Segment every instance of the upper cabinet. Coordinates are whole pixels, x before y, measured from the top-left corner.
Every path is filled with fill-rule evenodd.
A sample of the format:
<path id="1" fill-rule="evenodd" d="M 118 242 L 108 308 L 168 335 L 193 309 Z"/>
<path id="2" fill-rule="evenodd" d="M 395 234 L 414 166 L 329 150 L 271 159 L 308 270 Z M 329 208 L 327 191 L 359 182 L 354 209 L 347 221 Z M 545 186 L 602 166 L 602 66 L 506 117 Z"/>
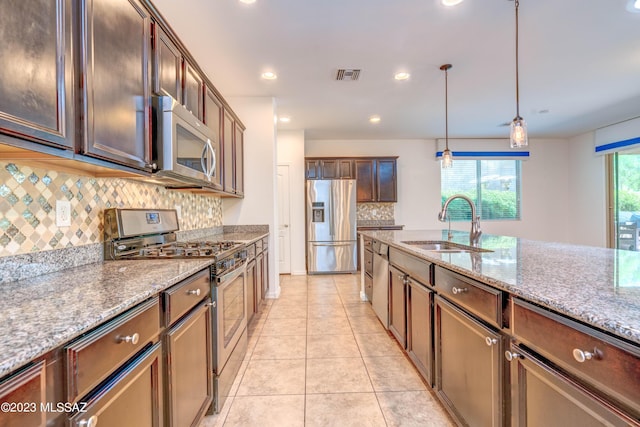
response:
<path id="1" fill-rule="evenodd" d="M 200 120 L 203 121 L 204 101 L 204 86 L 203 79 L 194 67 L 185 59 L 183 63 L 184 65 L 184 80 L 183 105 L 195 116 Z"/>
<path id="2" fill-rule="evenodd" d="M 156 22 L 153 26 L 154 56 L 154 68 L 153 72 L 154 80 L 154 92 L 158 95 L 168 95 L 177 100 L 182 100 L 182 55 L 177 46 L 172 42 L 167 34 L 161 29 Z"/>
<path id="3" fill-rule="evenodd" d="M 83 107 L 83 153 L 141 169 L 151 170 L 150 105 L 150 34 L 151 24 L 149 12 L 136 0 L 83 0 L 81 9 L 83 14 L 81 29 L 84 41 L 81 62 L 85 82 L 81 82 Z"/>
<path id="4" fill-rule="evenodd" d="M 244 194 L 244 165 L 243 161 L 244 145 L 244 128 L 227 109 L 223 109 L 223 151 L 223 186 L 225 193 L 232 194 L 242 198 Z"/>
<path id="5" fill-rule="evenodd" d="M 235 125 L 235 136 L 234 134 L 235 154 L 234 162 L 235 168 L 234 172 L 235 180 L 235 194 L 242 197 L 244 194 L 244 164 L 243 160 L 244 158 L 243 154 L 244 148 L 244 129 L 236 120 Z"/>
<path id="6" fill-rule="evenodd" d="M 352 159 L 337 158 L 329 159 L 314 159 L 308 158 L 306 161 L 306 179 L 355 179 L 354 160 Z"/>
<path id="7" fill-rule="evenodd" d="M 73 96 L 73 73 L 71 0 L 32 1 L 16 0 L 4 0 L 0 17 L 0 56 L 3 60 L 0 69 L 0 132 L 26 139 L 66 148 L 73 148 L 75 141 L 75 126 Z"/>
<path id="8" fill-rule="evenodd" d="M 375 185 L 376 181 L 375 174 L 375 160 L 370 159 L 355 160 L 356 169 L 357 189 L 357 202 L 376 202 L 376 194 Z"/>

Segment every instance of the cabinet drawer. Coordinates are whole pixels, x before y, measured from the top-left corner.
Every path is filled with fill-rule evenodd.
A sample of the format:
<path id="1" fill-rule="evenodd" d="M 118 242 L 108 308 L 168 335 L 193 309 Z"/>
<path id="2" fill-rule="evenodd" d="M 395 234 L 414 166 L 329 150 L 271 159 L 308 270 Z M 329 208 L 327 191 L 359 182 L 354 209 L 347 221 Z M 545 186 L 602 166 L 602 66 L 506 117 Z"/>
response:
<path id="1" fill-rule="evenodd" d="M 251 245 L 247 245 L 246 250 L 247 248 L 247 261 L 251 261 L 251 260 L 255 259 L 256 251 L 256 245 L 254 244 L 249 244 Z"/>
<path id="2" fill-rule="evenodd" d="M 67 398 L 68 402 L 74 402 L 83 396 L 118 368 L 128 359 L 157 337 L 160 329 L 160 310 L 158 298 L 154 298 L 109 322 L 76 341 L 65 347 L 67 378 L 68 383 Z"/>
<path id="3" fill-rule="evenodd" d="M 262 240 L 259 240 L 255 242 L 255 253 L 257 254 L 262 252 L 263 250 L 263 244 Z"/>
<path id="4" fill-rule="evenodd" d="M 570 320 L 520 300 L 514 298 L 512 324 L 514 337 L 559 366 L 613 398 L 632 410 L 636 416 L 640 415 L 640 351 L 622 342 Z"/>
<path id="5" fill-rule="evenodd" d="M 169 326 L 184 315 L 193 307 L 210 294 L 210 273 L 208 268 L 163 292 L 164 312 L 165 326 Z"/>
<path id="6" fill-rule="evenodd" d="M 430 285 L 433 283 L 431 270 L 432 268 L 432 264 L 416 257 L 412 256 L 394 248 L 390 248 L 389 253 L 389 259 L 391 263 L 399 267 L 410 276 L 423 284 Z"/>
<path id="7" fill-rule="evenodd" d="M 268 250 L 268 245 L 269 239 L 268 237 L 264 237 L 262 240 L 262 244 L 263 248 L 264 251 Z"/>
<path id="8" fill-rule="evenodd" d="M 434 282 L 437 289 L 441 295 L 465 308 L 482 319 L 500 328 L 502 327 L 501 317 L 503 295 L 501 291 L 492 288 L 455 273 L 436 266 L 435 271 Z"/>
<path id="9" fill-rule="evenodd" d="M 363 235 L 364 248 L 370 250 L 372 250 L 372 244 L 373 240 L 371 238 L 364 236 Z"/>
<path id="10" fill-rule="evenodd" d="M 373 274 L 373 252 L 369 250 L 365 250 L 364 253 L 364 268 L 365 272 L 369 274 L 371 277 Z"/>

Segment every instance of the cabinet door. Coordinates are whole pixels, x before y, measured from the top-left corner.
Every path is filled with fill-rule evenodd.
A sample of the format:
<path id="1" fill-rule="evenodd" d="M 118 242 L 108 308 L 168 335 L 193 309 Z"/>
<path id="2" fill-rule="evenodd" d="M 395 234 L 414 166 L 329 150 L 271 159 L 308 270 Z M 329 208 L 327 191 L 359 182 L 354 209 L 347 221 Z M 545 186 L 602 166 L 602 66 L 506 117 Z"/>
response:
<path id="1" fill-rule="evenodd" d="M 82 22 L 83 35 L 83 75 L 86 80 L 82 85 L 85 114 L 84 129 L 84 152 L 89 155 L 142 169 L 150 169 L 149 160 L 151 151 L 150 142 L 149 104 L 150 84 L 149 77 L 150 23 L 149 13 L 138 0 L 82 0 L 84 15 Z"/>
<path id="2" fill-rule="evenodd" d="M 235 169 L 234 173 L 235 181 L 235 193 L 240 196 L 244 196 L 244 171 L 243 164 L 244 159 L 243 150 L 244 149 L 243 130 L 239 124 L 235 123 L 235 135 L 234 144 L 235 152 L 234 161 Z"/>
<path id="3" fill-rule="evenodd" d="M 390 287 L 389 298 L 389 329 L 396 338 L 403 348 L 406 348 L 406 283 L 407 277 L 405 273 L 391 265 L 389 268 L 390 278 L 389 283 Z"/>
<path id="4" fill-rule="evenodd" d="M 44 362 L 40 362 L 0 383 L 0 401 L 4 407 L 0 417 L 2 427 L 44 427 L 46 424 L 46 412 L 41 410 L 41 403 L 47 402 L 45 390 L 46 377 L 45 376 L 45 366 Z M 10 405 L 6 409 L 5 405 Z M 11 405 L 17 405 L 12 408 Z"/>
<path id="5" fill-rule="evenodd" d="M 254 259 L 248 263 L 247 268 L 246 274 L 247 282 L 247 317 L 248 315 L 247 324 L 249 325 L 254 316 L 256 312 L 256 276 L 255 278 L 256 270 L 256 264 Z"/>
<path id="6" fill-rule="evenodd" d="M 397 202 L 397 190 L 396 167 L 396 159 L 381 159 L 376 161 L 376 187 L 377 191 L 376 196 L 377 201 L 382 202 Z"/>
<path id="7" fill-rule="evenodd" d="M 321 160 L 306 160 L 305 163 L 306 167 L 305 168 L 305 173 L 306 179 L 310 180 L 317 179 L 321 179 Z"/>
<path id="8" fill-rule="evenodd" d="M 214 131 L 220 141 L 222 134 L 221 128 L 222 112 L 222 103 L 213 90 L 207 86 L 205 92 L 205 111 L 204 122 L 208 127 Z"/>
<path id="9" fill-rule="evenodd" d="M 375 162 L 372 160 L 355 160 L 357 187 L 357 202 L 371 202 L 376 200 L 375 182 Z"/>
<path id="10" fill-rule="evenodd" d="M 224 110 L 223 119 L 223 187 L 225 192 L 234 193 L 235 187 L 234 176 L 235 170 L 234 154 L 233 150 L 234 146 L 233 140 L 234 136 L 234 123 L 233 118 L 228 111 Z"/>
<path id="11" fill-rule="evenodd" d="M 183 320 L 174 326 L 166 335 L 167 350 L 166 367 L 168 389 L 167 398 L 167 424 L 171 426 L 188 426 L 197 424 L 213 400 L 212 367 L 212 326 L 211 309 L 206 305 L 207 299 L 195 309 Z"/>
<path id="12" fill-rule="evenodd" d="M 189 62 L 185 60 L 184 63 L 184 80 L 183 105 L 195 116 L 200 120 L 203 121 L 203 114 L 204 110 L 203 106 L 204 100 L 204 84 L 202 78 Z"/>
<path id="13" fill-rule="evenodd" d="M 167 34 L 158 25 L 154 23 L 154 67 L 154 92 L 159 95 L 168 95 L 179 101 L 182 99 L 182 56 L 176 45 L 172 42 Z"/>
<path id="14" fill-rule="evenodd" d="M 321 169 L 322 179 L 336 179 L 340 178 L 339 167 L 339 160 L 335 159 L 325 159 L 321 161 Z"/>
<path id="15" fill-rule="evenodd" d="M 350 159 L 338 159 L 338 177 L 342 179 L 355 179 L 354 161 Z"/>
<path id="16" fill-rule="evenodd" d="M 70 148 L 74 147 L 75 124 L 74 119 L 73 77 L 71 0 L 28 1 L 20 0 L 5 0 L 2 4 L 2 11 L 0 18 L 0 56 L 3 60 L 0 69 L 0 131 L 37 141 Z"/>
<path id="17" fill-rule="evenodd" d="M 502 355 L 504 347 L 503 340 L 498 332 L 484 325 L 441 297 L 435 296 L 435 307 L 436 393 L 446 407 L 462 425 L 477 426 L 491 426 L 495 427 L 504 425 L 503 396 L 504 398 L 503 384 L 504 364 Z"/>
<path id="18" fill-rule="evenodd" d="M 264 299 L 264 295 L 262 291 L 263 287 L 263 283 L 265 279 L 264 258 L 263 252 L 256 256 L 255 284 L 255 292 L 256 308 L 256 312 L 259 312 L 261 308 L 261 305 Z"/>
<path id="19" fill-rule="evenodd" d="M 432 338 L 432 310 L 433 292 L 418 282 L 410 278 L 408 280 L 407 293 L 407 352 L 418 370 L 429 385 L 433 385 L 432 370 L 433 353 Z"/>
<path id="20" fill-rule="evenodd" d="M 263 270 L 262 293 L 262 299 L 265 299 L 270 286 L 269 271 L 269 251 L 265 249 L 263 253 Z"/>
<path id="21" fill-rule="evenodd" d="M 621 426 L 638 425 L 638 423 L 614 408 L 608 403 L 599 398 L 564 374 L 543 362 L 532 354 L 516 346 L 512 346 L 511 353 L 517 355 L 511 360 L 512 396 L 512 425 L 521 427 L 534 426 L 564 427 L 575 426 Z"/>
<path id="22" fill-rule="evenodd" d="M 162 426 L 162 348 L 161 343 L 157 343 L 131 361 L 115 375 L 100 389 L 93 393 L 84 412 L 78 412 L 69 419 L 71 426 L 83 426 L 92 425 L 125 427 Z"/>

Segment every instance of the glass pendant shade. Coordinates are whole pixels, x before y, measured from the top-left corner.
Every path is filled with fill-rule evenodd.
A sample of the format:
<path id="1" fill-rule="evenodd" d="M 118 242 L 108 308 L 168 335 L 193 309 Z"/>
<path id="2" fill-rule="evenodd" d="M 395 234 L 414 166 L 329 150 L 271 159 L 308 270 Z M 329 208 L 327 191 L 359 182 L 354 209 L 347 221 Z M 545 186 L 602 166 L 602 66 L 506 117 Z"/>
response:
<path id="1" fill-rule="evenodd" d="M 443 169 L 452 167 L 453 163 L 453 158 L 451 152 L 447 147 L 443 152 L 441 161 L 442 163 L 441 165 Z"/>
<path id="2" fill-rule="evenodd" d="M 510 148 L 517 148 L 527 146 L 528 144 L 527 126 L 525 120 L 520 117 L 516 117 L 511 123 L 510 128 Z"/>

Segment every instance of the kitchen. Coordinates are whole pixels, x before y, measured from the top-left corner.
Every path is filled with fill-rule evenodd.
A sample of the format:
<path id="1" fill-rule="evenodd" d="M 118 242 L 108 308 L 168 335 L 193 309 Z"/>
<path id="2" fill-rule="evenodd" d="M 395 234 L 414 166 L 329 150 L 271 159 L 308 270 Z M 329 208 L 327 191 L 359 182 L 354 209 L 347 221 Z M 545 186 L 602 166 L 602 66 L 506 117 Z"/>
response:
<path id="1" fill-rule="evenodd" d="M 277 193 L 278 165 L 288 164 L 290 179 L 291 224 L 290 273 L 296 275 L 306 272 L 304 232 L 304 157 L 398 156 L 398 202 L 394 205 L 393 219 L 407 229 L 441 229 L 436 215 L 441 209 L 439 164 L 434 157 L 436 139 L 444 135 L 444 89 L 439 63 L 452 60 L 449 87 L 451 92 L 450 133 L 456 137 L 449 140 L 454 151 L 474 141 L 489 145 L 503 143 L 502 128 L 496 130 L 496 125 L 513 117 L 513 3 L 498 5 L 484 14 L 498 13 L 500 25 L 490 42 L 500 46 L 500 70 L 486 66 L 465 64 L 465 56 L 440 54 L 420 71 L 412 71 L 412 80 L 400 84 L 419 81 L 422 73 L 430 81 L 417 91 L 406 85 L 399 90 L 416 92 L 425 103 L 422 109 L 406 113 L 405 122 L 431 122 L 428 132 L 392 135 L 385 127 L 386 113 L 377 128 L 366 128 L 354 133 L 336 131 L 322 134 L 295 123 L 298 118 L 292 111 L 292 124 L 274 124 L 274 117 L 284 112 L 286 105 L 277 101 L 279 84 L 287 74 L 277 69 L 280 81 L 261 81 L 245 71 L 261 67 L 226 64 L 208 53 L 209 43 L 197 43 L 201 37 L 196 28 L 226 29 L 220 21 L 211 26 L 205 13 L 195 16 L 180 5 L 157 1 L 155 3 L 216 87 L 220 89 L 234 112 L 246 128 L 244 136 L 245 198 L 220 198 L 167 190 L 146 184 L 107 178 L 95 174 L 79 183 L 91 188 L 82 191 L 81 220 L 92 224 L 85 227 L 73 221 L 68 233 L 56 236 L 57 228 L 48 222 L 42 247 L 33 234 L 24 232 L 26 225 L 14 224 L 23 236 L 4 245 L 11 255 L 30 253 L 34 245 L 44 252 L 61 246 L 95 244 L 102 240 L 98 216 L 87 214 L 88 199 L 96 196 L 90 191 L 102 191 L 107 203 L 114 207 L 181 208 L 181 229 L 187 230 L 246 224 L 269 224 L 271 253 L 279 253 Z M 482 222 L 485 233 L 600 246 L 606 246 L 606 195 L 604 159 L 593 155 L 595 129 L 638 116 L 633 89 L 638 85 L 631 80 L 618 92 L 619 108 L 608 108 L 615 99 L 606 98 L 603 89 L 592 88 L 594 98 L 604 97 L 597 110 L 576 110 L 571 130 L 536 132 L 533 122 L 547 120 L 544 115 L 529 113 L 534 108 L 550 108 L 543 99 L 522 109 L 531 126 L 530 155 L 522 170 L 522 217 L 520 221 Z M 60 162 L 53 168 L 50 159 L 39 158 L 32 162 L 14 160 L 9 162 L 18 166 L 17 176 L 38 178 L 37 186 L 50 179 L 61 189 L 61 196 L 52 196 L 46 201 L 52 209 L 57 198 L 73 194 L 72 203 L 77 201 L 77 193 L 72 187 L 82 175 L 75 171 L 66 176 L 68 164 Z M 538 70 L 533 59 L 526 59 L 523 36 L 522 65 L 522 101 L 530 104 L 534 93 L 547 95 L 549 91 L 525 89 L 526 76 L 544 71 L 543 82 L 563 81 L 570 82 L 570 68 Z M 23 205 L 24 194 L 17 187 L 7 166 L 3 164 L 3 180 L 11 190 L 3 198 L 6 232 L 26 208 L 16 209 L 5 200 L 13 193 Z M 229 3 L 217 11 L 218 18 L 254 13 L 253 21 L 244 24 L 250 27 L 261 22 L 255 15 L 264 6 Z M 472 90 L 467 76 L 481 70 L 500 77 L 492 81 L 490 94 Z M 620 2 L 621 11 L 600 23 L 624 30 L 639 17 L 626 11 L 624 2 Z M 242 40 L 234 31 L 226 30 L 233 38 L 213 34 L 210 38 L 230 45 L 216 47 L 221 56 L 229 59 L 232 46 L 244 52 L 247 47 L 233 44 Z M 478 118 L 486 99 L 505 98 L 500 117 Z M 279 295 L 278 272 L 283 271 L 273 255 L 269 260 L 270 283 L 269 298 Z M 529 12 L 522 4 L 523 35 L 533 30 L 531 20 L 540 20 L 547 9 Z M 463 130 L 460 117 L 490 123 L 491 131 Z M 453 107 L 471 103 L 477 96 L 483 101 L 473 114 L 456 113 Z M 360 66 L 341 56 L 323 67 Z M 441 17 L 455 10 L 442 11 L 434 4 L 444 23 L 469 16 Z M 348 17 L 354 10 L 333 9 L 324 13 Z M 29 269 L 25 264 L 35 258 L 23 258 L 17 268 L 21 273 Z M 618 68 L 634 75 L 633 65 L 626 63 Z M 338 82 L 361 84 L 367 83 L 367 67 L 358 82 Z M 454 228 L 467 231 L 468 223 L 453 223 Z M 62 183 L 57 182 L 53 172 L 65 176 Z M 250 90 L 248 84 L 262 85 L 260 89 Z M 365 97 L 356 88 L 353 97 Z M 231 67 L 227 75 L 222 72 L 222 66 Z M 623 110 L 625 102 L 636 109 Z M 29 195 L 38 202 L 41 193 Z M 295 31 L 299 23 L 283 30 Z M 623 58 L 634 58 L 633 54 L 619 55 Z M 276 60 L 258 57 L 264 63 Z M 398 20 L 411 17 L 393 15 Z M 236 80 L 244 88 L 232 86 Z M 460 7 L 471 7 L 469 0 Z M 402 12 L 410 16 L 412 8 Z M 45 198 L 50 190 L 42 189 Z"/>

